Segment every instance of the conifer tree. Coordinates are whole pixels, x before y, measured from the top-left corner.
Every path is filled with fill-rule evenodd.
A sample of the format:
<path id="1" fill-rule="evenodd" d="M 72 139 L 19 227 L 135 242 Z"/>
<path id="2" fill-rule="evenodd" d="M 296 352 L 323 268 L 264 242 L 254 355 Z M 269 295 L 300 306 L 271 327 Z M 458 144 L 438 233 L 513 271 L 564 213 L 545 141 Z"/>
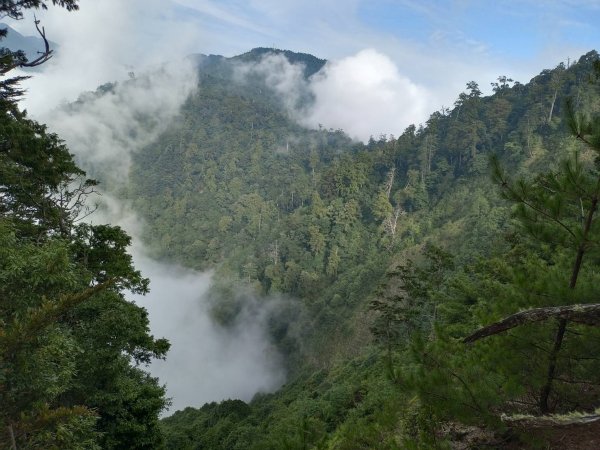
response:
<path id="1" fill-rule="evenodd" d="M 600 230 L 597 224 L 598 203 L 600 199 L 600 114 L 590 117 L 576 111 L 572 101 L 567 101 L 567 120 L 573 136 L 584 144 L 586 150 L 595 156 L 595 165 L 585 164 L 577 153 L 571 159 L 563 161 L 559 171 L 538 175 L 534 181 L 519 180 L 513 184 L 496 159 L 493 160 L 493 176 L 502 189 L 503 197 L 516 204 L 516 216 L 525 229 L 538 240 L 565 249 L 573 256 L 572 268 L 569 275 L 568 286 L 570 290 L 576 289 L 585 258 L 590 253 L 597 251 Z M 562 347 L 569 322 L 569 315 L 563 312 L 554 314 L 557 318 L 557 326 L 551 349 L 548 355 L 547 374 L 539 395 L 539 410 L 544 414 L 551 410 L 549 400 L 557 374 L 557 360 Z M 553 314 L 544 314 L 539 309 L 523 312 L 505 319 L 502 323 L 492 325 L 466 338 L 466 342 L 472 342 L 486 336 L 504 331 L 525 323 L 545 320 L 554 316 Z M 600 78 L 600 62 L 596 61 L 594 65 L 596 76 Z"/>

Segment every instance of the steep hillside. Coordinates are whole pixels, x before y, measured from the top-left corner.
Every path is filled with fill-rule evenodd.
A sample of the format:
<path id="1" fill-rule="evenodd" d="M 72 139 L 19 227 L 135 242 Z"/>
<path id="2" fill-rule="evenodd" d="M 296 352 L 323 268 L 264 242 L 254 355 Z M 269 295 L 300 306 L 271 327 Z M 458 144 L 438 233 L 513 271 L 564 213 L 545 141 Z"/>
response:
<path id="1" fill-rule="evenodd" d="M 239 309 L 235 286 L 247 286 L 260 296 L 277 294 L 293 297 L 296 307 L 272 317 L 272 338 L 287 355 L 291 382 L 276 394 L 259 396 L 252 402 L 229 401 L 180 412 L 163 422 L 171 448 L 422 448 L 442 445 L 450 423 L 498 426 L 499 413 L 539 413 L 537 394 L 543 388 L 552 323 L 466 348 L 458 341 L 479 326 L 526 307 L 561 304 L 562 282 L 570 264 L 568 239 L 551 239 L 561 233 L 540 228 L 545 216 L 560 222 L 564 209 L 537 209 L 521 220 L 539 225 L 527 235 L 511 219 L 511 209 L 489 177 L 491 154 L 499 159 L 496 177 L 502 187 L 512 186 L 504 174 L 527 177 L 554 170 L 556 180 L 565 166 L 560 162 L 578 152 L 581 170 L 593 172 L 594 148 L 580 145 L 571 135 L 566 121 L 565 100 L 571 98 L 582 120 L 600 109 L 598 89 L 590 80 L 597 52 L 590 52 L 573 65 L 544 71 L 525 85 L 499 76 L 492 96 L 483 97 L 477 85 L 471 81 L 451 109 L 434 112 L 424 126 L 407 128 L 400 137 L 382 137 L 365 144 L 353 142 L 340 130 L 308 130 L 300 126 L 264 72 L 239 70 L 240 64 L 258 63 L 273 53 L 259 48 L 234 59 L 199 55 L 200 89 L 186 102 L 174 126 L 134 158 L 127 195 L 150 226 L 146 237 L 158 256 L 196 268 L 216 268 L 221 285 L 214 293 L 214 317 L 227 325 Z M 570 357 L 558 363 L 563 384 L 552 386 L 551 411 L 560 412 L 597 407 L 593 363 L 581 363 L 596 335 L 592 329 L 576 329 L 564 352 Z M 591 266 L 577 288 L 566 293 L 572 304 L 590 297 L 595 275 Z M 278 52 L 292 62 L 304 63 L 303 77 L 313 75 L 324 62 L 308 55 Z M 531 190 L 522 182 L 522 199 L 506 194 L 510 200 L 526 208 Z M 582 212 L 588 207 L 588 196 L 578 196 Z M 310 95 L 303 92 L 298 103 L 310 104 Z"/>
<path id="2" fill-rule="evenodd" d="M 311 338 L 318 342 L 319 353 L 325 352 L 332 328 L 347 327 L 338 314 L 348 318 L 386 267 L 378 246 L 369 244 L 378 233 L 379 222 L 372 216 L 370 198 L 386 173 L 371 181 L 367 173 L 372 163 L 368 157 L 358 166 L 353 159 L 361 145 L 353 142 L 341 131 L 304 129 L 292 119 L 275 91 L 267 85 L 263 75 L 257 72 L 241 80 L 235 75 L 240 59 L 248 60 L 256 51 L 238 57 L 201 64 L 200 89 L 186 102 L 175 124 L 154 143 L 135 156 L 131 173 L 129 196 L 148 224 L 147 242 L 153 243 L 159 256 L 201 269 L 218 266 L 221 278 L 230 282 L 249 285 L 259 294 L 287 293 L 300 301 L 310 317 L 310 322 L 294 325 L 293 333 L 286 322 L 274 324 L 274 333 L 291 355 L 299 344 L 287 341 L 288 334 L 304 333 L 296 328 L 310 327 Z M 223 322 L 231 321 L 226 312 L 237 308 L 218 307 L 237 301 L 221 292 L 215 315 Z"/>

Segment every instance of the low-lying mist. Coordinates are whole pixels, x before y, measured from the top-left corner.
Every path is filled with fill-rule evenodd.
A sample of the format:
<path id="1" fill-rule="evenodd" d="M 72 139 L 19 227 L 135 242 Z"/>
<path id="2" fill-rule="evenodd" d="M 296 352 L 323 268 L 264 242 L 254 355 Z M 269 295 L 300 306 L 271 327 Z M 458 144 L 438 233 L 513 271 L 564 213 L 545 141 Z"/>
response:
<path id="1" fill-rule="evenodd" d="M 249 401 L 257 392 L 271 392 L 285 382 L 285 373 L 281 356 L 271 341 L 268 331 L 268 321 L 274 308 L 273 301 L 249 298 L 232 317 L 232 321 L 226 324 L 213 320 L 214 306 L 210 296 L 213 275 L 210 271 L 202 273 L 172 264 L 167 264 L 151 258 L 139 236 L 143 226 L 132 210 L 112 197 L 104 195 L 99 213 L 91 218 L 92 223 L 110 223 L 121 226 L 129 232 L 133 240 L 131 252 L 137 269 L 150 279 L 150 293 L 144 296 L 132 296 L 133 300 L 148 310 L 151 332 L 157 337 L 166 337 L 172 345 L 166 360 L 155 360 L 150 367 L 150 372 L 167 385 L 167 396 L 172 398 L 171 412 L 190 406 L 200 406 L 207 402 L 233 398 Z"/>
<path id="2" fill-rule="evenodd" d="M 116 198 L 116 192 L 126 185 L 131 156 L 158 137 L 176 117 L 183 102 L 197 87 L 196 70 L 190 65 L 184 62 L 176 65 L 166 66 L 123 83 L 107 85 L 95 93 L 85 94 L 74 104 L 62 107 L 38 119 L 44 122 L 64 140 L 82 168 L 101 180 L 101 197 L 90 201 L 99 200 L 100 210 L 85 220 L 95 224 L 108 223 L 122 226 L 133 238 L 132 255 L 137 269 L 150 279 L 150 294 L 132 299 L 148 310 L 152 335 L 166 338 L 172 343 L 166 361 L 156 361 L 148 369 L 167 386 L 167 395 L 172 398 L 172 411 L 189 406 L 200 406 L 206 402 L 235 398 L 250 400 L 255 393 L 274 391 L 284 382 L 285 373 L 280 355 L 272 344 L 267 329 L 269 302 L 252 301 L 240 309 L 232 322 L 225 326 L 214 321 L 211 315 L 212 305 L 207 295 L 212 282 L 212 274 L 199 272 L 152 259 L 142 239 L 143 225 L 132 209 Z"/>

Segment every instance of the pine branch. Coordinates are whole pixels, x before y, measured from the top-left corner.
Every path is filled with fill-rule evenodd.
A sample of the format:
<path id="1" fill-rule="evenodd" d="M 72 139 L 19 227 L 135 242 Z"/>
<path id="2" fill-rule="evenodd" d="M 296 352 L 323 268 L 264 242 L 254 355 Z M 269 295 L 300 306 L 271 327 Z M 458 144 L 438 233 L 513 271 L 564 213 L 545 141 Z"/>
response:
<path id="1" fill-rule="evenodd" d="M 592 326 L 600 326 L 600 303 L 594 304 L 580 304 L 565 306 L 536 308 L 527 310 L 511 315 L 500 321 L 481 328 L 472 334 L 463 339 L 463 343 L 472 343 L 480 339 L 493 335 L 498 334 L 522 325 L 553 319 L 567 320 L 576 323 Z"/>

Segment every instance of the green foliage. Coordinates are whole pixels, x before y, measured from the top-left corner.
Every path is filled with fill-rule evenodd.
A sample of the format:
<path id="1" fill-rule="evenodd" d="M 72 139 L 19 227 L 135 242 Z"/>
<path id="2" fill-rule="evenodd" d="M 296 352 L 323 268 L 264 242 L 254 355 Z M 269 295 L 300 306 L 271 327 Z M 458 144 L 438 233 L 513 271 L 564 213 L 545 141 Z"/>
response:
<path id="1" fill-rule="evenodd" d="M 516 328 L 505 334 L 465 347 L 460 338 L 482 323 L 487 324 L 524 309 L 595 302 L 597 297 L 596 242 L 595 215 L 599 198 L 599 179 L 595 162 L 598 149 L 594 143 L 596 113 L 585 117 L 570 111 L 568 117 L 573 135 L 586 145 L 569 158 L 560 160 L 554 170 L 512 182 L 497 157 L 492 161 L 493 177 L 500 187 L 504 198 L 513 203 L 519 231 L 526 231 L 526 235 L 510 234 L 508 252 L 483 259 L 475 265 L 468 265 L 443 285 L 445 301 L 440 305 L 436 339 L 412 338 L 412 357 L 416 364 L 407 370 L 411 389 L 417 392 L 423 403 L 433 408 L 441 419 L 477 423 L 495 424 L 501 414 L 567 411 L 593 408 L 598 398 L 598 365 L 588 346 L 597 340 L 598 329 L 571 324 L 564 318 L 555 323 L 538 323 Z"/>
<path id="2" fill-rule="evenodd" d="M 186 408 L 163 421 L 169 448 L 185 449 L 189 448 L 232 449 L 292 449 L 325 448 L 332 449 L 369 448 L 381 448 L 394 449 L 401 448 L 393 432 L 389 432 L 398 424 L 398 416 L 402 403 L 397 400 L 398 390 L 381 376 L 381 365 L 371 356 L 362 362 L 356 361 L 344 363 L 329 371 L 320 371 L 306 376 L 304 380 L 291 383 L 278 393 L 258 396 L 248 405 L 242 402 L 229 400 L 218 404 L 213 403 L 205 405 L 201 409 Z"/>
<path id="3" fill-rule="evenodd" d="M 5 217 L 10 216 L 20 229 L 20 233 L 24 236 L 40 239 L 52 230 L 65 235 L 69 233 L 72 221 L 89 210 L 81 198 L 91 192 L 96 182 L 84 178 L 84 172 L 76 166 L 70 153 L 57 136 L 46 132 L 46 127 L 26 118 L 21 113 L 17 116 L 3 109 L 0 113 L 0 132 L 4 138 L 0 147 L 0 192 L 3 200 L 0 206 L 0 214 Z"/>
<path id="4" fill-rule="evenodd" d="M 20 111 L 15 101 L 20 94 L 17 77 L 0 83 L 0 351 L 0 446 L 4 448 L 35 449 L 161 448 L 163 441 L 158 425 L 158 415 L 166 405 L 164 388 L 138 366 L 165 356 L 169 346 L 165 339 L 156 339 L 150 335 L 146 310 L 124 299 L 124 291 L 147 293 L 148 282 L 133 268 L 131 257 L 126 252 L 131 240 L 120 228 L 108 225 L 92 226 L 75 223 L 94 209 L 87 198 L 97 182 L 86 178 L 61 140 Z M 2 2 L 0 10 L 7 17 L 22 18 L 22 9 L 47 7 L 44 0 Z M 14 55 L 3 53 L 0 57 L 0 73 L 5 74 L 15 67 Z M 78 7 L 76 0 L 52 0 L 53 4 L 75 11 Z"/>
<path id="5" fill-rule="evenodd" d="M 573 65 L 543 72 L 525 86 L 502 75 L 493 85 L 495 95 L 483 98 L 476 83 L 469 82 L 452 109 L 433 113 L 424 127 L 409 126 L 400 137 L 373 139 L 366 145 L 351 142 L 341 130 L 305 130 L 296 125 L 258 74 L 238 84 L 233 60 L 207 57 L 200 67 L 201 88 L 185 105 L 175 125 L 133 159 L 131 184 L 126 193 L 150 226 L 146 237 L 160 256 L 200 269 L 216 267 L 216 277 L 233 286 L 241 284 L 260 294 L 284 294 L 295 299 L 302 314 L 285 314 L 273 320 L 272 337 L 287 356 L 291 382 L 275 395 L 261 395 L 234 413 L 227 402 L 179 412 L 163 422 L 169 448 L 447 448 L 444 423 L 457 421 L 497 427 L 500 413 L 539 411 L 539 397 L 548 381 L 548 363 L 556 328 L 553 324 L 530 326 L 466 347 L 460 340 L 482 324 L 489 323 L 524 308 L 594 300 L 596 280 L 595 221 L 585 234 L 580 213 L 592 210 L 596 171 L 593 152 L 578 145 L 569 134 L 572 128 L 580 140 L 596 146 L 598 94 L 587 81 L 599 56 L 592 51 Z M 557 357 L 550 403 L 557 410 L 591 406 L 596 396 L 598 366 L 586 354 L 597 338 L 596 331 L 573 326 Z M 231 293 L 215 297 L 215 316 L 224 324 L 233 323 L 241 300 Z M 586 252 L 576 289 L 569 289 L 573 251 L 583 244 Z M 488 178 L 490 155 L 498 155 L 492 169 L 505 197 L 500 199 Z M 577 114 L 565 100 L 573 96 L 590 100 Z M 262 48 L 238 58 L 254 63 L 268 52 Z M 306 75 L 319 65 L 302 55 L 296 57 L 307 64 Z M 507 200 L 516 204 L 513 216 Z"/>
<path id="6" fill-rule="evenodd" d="M 435 328 L 437 316 L 439 290 L 446 277 L 453 267 L 452 255 L 439 248 L 427 243 L 423 251 L 423 261 L 418 265 L 409 260 L 406 264 L 387 272 L 385 280 L 379 287 L 370 305 L 370 309 L 378 314 L 372 324 L 372 332 L 376 340 L 386 351 L 386 364 L 388 375 L 392 381 L 400 381 L 395 369 L 394 354 L 396 349 L 406 344 L 411 336 L 418 334 L 432 334 Z"/>

